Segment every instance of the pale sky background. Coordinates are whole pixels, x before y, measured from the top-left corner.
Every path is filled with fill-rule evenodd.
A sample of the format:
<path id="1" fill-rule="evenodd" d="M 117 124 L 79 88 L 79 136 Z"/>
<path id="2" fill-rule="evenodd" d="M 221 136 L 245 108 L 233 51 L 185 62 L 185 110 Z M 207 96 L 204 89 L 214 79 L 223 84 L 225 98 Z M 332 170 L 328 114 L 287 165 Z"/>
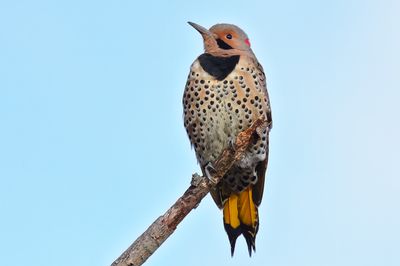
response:
<path id="1" fill-rule="evenodd" d="M 270 161 L 264 197 L 260 210 L 260 229 L 257 239 L 257 253 L 249 259 L 244 238 L 239 237 L 234 258 L 230 257 L 229 241 L 223 229 L 222 215 L 209 196 L 185 220 L 145 265 L 192 265 L 349 266 L 400 265 L 400 173 L 399 169 L 400 147 L 399 105 L 400 97 L 400 2 L 396 0 L 360 1 L 185 1 L 39 1 L 0 0 L 0 265 L 69 266 L 108 265 L 139 235 L 180 196 L 189 184 L 191 173 L 200 171 L 183 128 L 181 99 L 190 64 L 202 51 L 201 36 L 185 22 L 192 21 L 207 27 L 220 22 L 235 23 L 248 33 L 254 51 L 266 72 L 273 111 L 274 127 L 271 133 Z"/>

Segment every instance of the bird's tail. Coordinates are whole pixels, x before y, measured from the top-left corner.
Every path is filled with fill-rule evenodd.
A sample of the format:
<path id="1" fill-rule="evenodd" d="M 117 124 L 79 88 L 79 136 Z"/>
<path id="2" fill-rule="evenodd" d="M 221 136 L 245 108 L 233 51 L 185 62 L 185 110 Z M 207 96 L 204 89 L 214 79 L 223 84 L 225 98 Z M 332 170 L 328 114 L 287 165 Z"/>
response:
<path id="1" fill-rule="evenodd" d="M 255 240 L 258 229 L 258 211 L 257 207 L 254 203 L 252 195 L 252 188 L 251 186 L 239 194 L 232 194 L 224 204 L 223 212 L 224 226 L 228 236 L 231 246 L 231 254 L 233 257 L 235 246 L 236 240 L 242 233 L 247 243 L 249 254 L 251 257 L 252 251 L 255 251 Z"/>

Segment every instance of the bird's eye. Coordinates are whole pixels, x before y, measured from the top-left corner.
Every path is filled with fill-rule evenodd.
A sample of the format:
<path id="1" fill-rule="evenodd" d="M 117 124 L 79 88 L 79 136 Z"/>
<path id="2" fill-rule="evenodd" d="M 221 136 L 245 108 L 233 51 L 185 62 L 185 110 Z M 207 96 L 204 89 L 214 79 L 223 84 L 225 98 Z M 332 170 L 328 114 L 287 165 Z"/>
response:
<path id="1" fill-rule="evenodd" d="M 231 34 L 227 34 L 226 37 L 228 39 L 232 39 L 232 35 Z"/>

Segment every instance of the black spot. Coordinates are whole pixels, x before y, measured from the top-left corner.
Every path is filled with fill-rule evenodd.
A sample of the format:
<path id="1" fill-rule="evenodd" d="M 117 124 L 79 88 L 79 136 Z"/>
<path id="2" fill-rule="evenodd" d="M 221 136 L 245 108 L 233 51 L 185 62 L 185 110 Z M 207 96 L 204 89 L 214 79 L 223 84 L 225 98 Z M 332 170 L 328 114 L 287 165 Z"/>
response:
<path id="1" fill-rule="evenodd" d="M 216 41 L 217 41 L 218 46 L 222 49 L 226 50 L 233 49 L 233 48 L 221 39 L 217 39 Z"/>
<path id="2" fill-rule="evenodd" d="M 241 180 L 241 185 L 244 187 L 246 187 L 250 184 L 244 180 Z"/>
<path id="3" fill-rule="evenodd" d="M 200 83 L 203 84 L 206 82 L 204 80 L 200 80 Z"/>
<path id="4" fill-rule="evenodd" d="M 229 57 L 217 57 L 207 53 L 204 53 L 198 57 L 198 59 L 202 68 L 208 73 L 213 76 L 218 80 L 222 80 L 226 78 L 233 70 L 239 61 L 240 57 L 241 56 L 237 55 Z"/>

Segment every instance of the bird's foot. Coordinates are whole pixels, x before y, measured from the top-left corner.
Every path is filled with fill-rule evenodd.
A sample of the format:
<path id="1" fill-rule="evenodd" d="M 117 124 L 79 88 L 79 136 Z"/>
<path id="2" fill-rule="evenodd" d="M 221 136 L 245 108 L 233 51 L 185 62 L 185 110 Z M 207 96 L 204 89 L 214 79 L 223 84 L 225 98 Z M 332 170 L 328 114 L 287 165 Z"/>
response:
<path id="1" fill-rule="evenodd" d="M 219 182 L 218 181 L 213 175 L 215 175 L 217 173 L 215 169 L 211 163 L 210 161 L 205 167 L 204 170 L 205 168 L 205 174 L 209 181 L 214 185 L 215 185 Z"/>
<path id="2" fill-rule="evenodd" d="M 232 137 L 229 137 L 228 140 L 228 144 L 229 148 L 233 150 L 233 152 L 236 148 L 236 139 Z"/>

